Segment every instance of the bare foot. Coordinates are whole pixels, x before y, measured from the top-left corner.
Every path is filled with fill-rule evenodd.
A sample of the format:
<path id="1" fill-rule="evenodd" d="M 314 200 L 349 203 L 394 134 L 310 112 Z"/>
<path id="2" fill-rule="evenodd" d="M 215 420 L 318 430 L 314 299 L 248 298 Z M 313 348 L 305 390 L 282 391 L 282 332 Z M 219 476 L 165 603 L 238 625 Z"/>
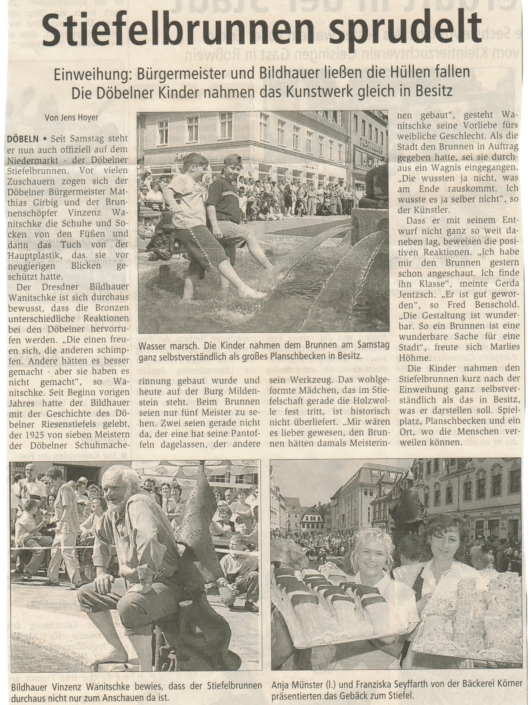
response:
<path id="1" fill-rule="evenodd" d="M 105 653 L 100 657 L 96 659 L 90 664 L 90 668 L 94 671 L 97 671 L 100 664 L 111 663 L 128 663 L 128 655 L 125 649 L 120 649 L 122 650 L 112 648 L 106 653 Z"/>
<path id="2" fill-rule="evenodd" d="M 246 288 L 238 290 L 239 296 L 242 298 L 246 298 L 261 299 L 266 297 L 268 293 L 257 291 L 249 287 L 244 287 Z"/>

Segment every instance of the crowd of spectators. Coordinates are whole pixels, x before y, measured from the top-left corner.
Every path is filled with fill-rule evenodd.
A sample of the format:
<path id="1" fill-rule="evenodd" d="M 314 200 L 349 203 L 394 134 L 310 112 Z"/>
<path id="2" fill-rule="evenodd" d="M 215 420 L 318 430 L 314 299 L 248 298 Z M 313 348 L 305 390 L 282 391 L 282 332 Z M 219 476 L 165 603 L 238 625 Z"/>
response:
<path id="1" fill-rule="evenodd" d="M 521 541 L 513 537 L 504 538 L 480 536 L 476 539 L 468 542 L 461 558 L 462 562 L 472 566 L 479 570 L 484 569 L 495 570 L 499 573 L 506 572 L 515 572 L 522 576 L 522 554 Z M 348 556 L 354 545 L 355 537 L 355 531 L 302 533 L 283 531 L 276 529 L 271 531 L 271 538 L 281 538 L 290 539 L 303 548 L 310 561 L 317 566 L 323 564 L 332 559 Z M 396 566 L 415 564 L 429 559 L 420 536 L 409 534 L 397 543 L 395 562 Z"/>
<path id="2" fill-rule="evenodd" d="M 237 182 L 242 222 L 277 220 L 292 217 L 346 215 L 357 205 L 364 192 L 357 191 L 343 183 L 319 183 L 316 187 L 313 181 L 304 182 L 291 180 L 275 181 L 269 177 L 259 180 L 241 175 Z M 158 216 L 159 212 L 167 209 L 163 196 L 164 191 L 175 174 L 165 174 L 156 176 L 148 169 L 139 173 L 137 178 L 138 210 L 139 218 L 150 220 Z M 208 170 L 203 178 L 202 185 L 206 191 L 212 180 L 212 172 Z"/>
<path id="3" fill-rule="evenodd" d="M 20 574 L 27 583 L 44 567 L 48 580 L 47 585 L 59 585 L 59 572 L 62 562 L 70 576 L 70 587 L 77 588 L 94 578 L 96 573 L 92 560 L 92 546 L 96 532 L 107 505 L 101 486 L 81 477 L 76 481 L 65 481 L 61 469 L 53 466 L 45 472 L 37 473 L 34 464 L 29 463 L 23 473 L 17 473 L 12 477 L 10 518 L 11 522 L 13 572 Z M 210 531 L 215 545 L 227 550 L 232 537 L 238 537 L 238 550 L 251 551 L 258 546 L 258 487 L 247 490 L 226 488 L 223 493 L 214 487 L 217 507 L 210 526 Z M 142 484 L 142 491 L 149 494 L 161 507 L 168 519 L 177 538 L 185 515 L 186 501 L 183 497 L 183 490 L 176 477 L 158 482 L 153 477 L 146 477 Z"/>

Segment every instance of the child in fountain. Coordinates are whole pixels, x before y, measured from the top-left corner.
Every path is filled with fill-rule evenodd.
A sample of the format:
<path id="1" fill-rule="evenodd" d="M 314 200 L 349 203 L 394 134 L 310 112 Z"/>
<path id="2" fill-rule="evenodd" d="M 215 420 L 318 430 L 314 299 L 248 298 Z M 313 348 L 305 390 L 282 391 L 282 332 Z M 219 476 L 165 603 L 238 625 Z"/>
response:
<path id="1" fill-rule="evenodd" d="M 213 234 L 223 247 L 233 266 L 235 265 L 236 255 L 236 248 L 247 246 L 252 257 L 267 271 L 273 271 L 273 266 L 267 258 L 254 233 L 240 225 L 242 214 L 240 207 L 238 190 L 236 185 L 242 168 L 242 158 L 236 154 L 231 154 L 225 157 L 222 173 L 210 186 L 206 203 L 207 216 L 211 226 Z M 222 288 L 227 285 L 222 281 Z"/>
<path id="2" fill-rule="evenodd" d="M 266 294 L 256 291 L 244 283 L 235 272 L 223 248 L 206 226 L 206 214 L 204 204 L 204 191 L 200 183 L 209 161 L 201 154 L 192 153 L 185 156 L 183 163 L 183 173 L 175 176 L 164 191 L 164 199 L 173 214 L 172 221 L 177 231 L 175 236 L 186 249 L 190 257 L 190 263 L 185 282 L 183 297 L 181 303 L 191 303 L 198 280 L 203 278 L 206 269 L 217 269 L 223 277 L 236 287 L 241 297 L 256 298 L 263 298 Z"/>

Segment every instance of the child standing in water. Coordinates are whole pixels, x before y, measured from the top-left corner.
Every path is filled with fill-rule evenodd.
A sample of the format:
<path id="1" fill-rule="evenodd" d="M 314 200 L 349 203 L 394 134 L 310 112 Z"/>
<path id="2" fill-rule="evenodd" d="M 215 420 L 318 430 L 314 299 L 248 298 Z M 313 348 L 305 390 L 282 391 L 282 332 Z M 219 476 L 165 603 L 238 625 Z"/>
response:
<path id="1" fill-rule="evenodd" d="M 190 153 L 183 159 L 183 173 L 175 176 L 164 191 L 164 199 L 173 215 L 171 220 L 177 231 L 175 236 L 187 250 L 190 257 L 190 263 L 185 282 L 183 297 L 180 303 L 191 303 L 198 281 L 203 278 L 205 269 L 217 269 L 223 277 L 236 287 L 240 296 L 250 298 L 264 298 L 266 294 L 257 291 L 245 284 L 235 272 L 223 248 L 206 226 L 206 214 L 204 202 L 204 191 L 200 183 L 209 161 L 201 154 Z"/>

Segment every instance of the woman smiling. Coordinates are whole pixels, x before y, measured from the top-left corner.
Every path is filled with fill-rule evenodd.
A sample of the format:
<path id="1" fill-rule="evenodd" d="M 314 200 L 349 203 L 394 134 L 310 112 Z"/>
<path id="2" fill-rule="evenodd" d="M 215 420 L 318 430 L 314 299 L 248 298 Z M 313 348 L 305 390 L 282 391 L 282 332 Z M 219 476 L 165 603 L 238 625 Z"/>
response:
<path id="1" fill-rule="evenodd" d="M 417 599 L 417 609 L 421 616 L 436 590 L 438 595 L 455 601 L 457 593 L 457 585 L 462 578 L 473 578 L 478 576 L 478 571 L 460 560 L 465 550 L 468 537 L 468 527 L 458 515 L 441 514 L 430 519 L 426 525 L 425 534 L 426 547 L 431 551 L 432 557 L 424 566 L 413 586 Z M 462 668 L 473 667 L 473 661 L 443 656 L 436 656 L 421 654 L 415 654 L 410 650 L 403 662 L 403 668 Z"/>
<path id="2" fill-rule="evenodd" d="M 393 553 L 394 547 L 390 536 L 384 531 L 374 528 L 364 528 L 356 534 L 354 548 L 349 558 L 355 572 L 353 591 L 359 595 L 372 621 L 375 633 L 397 635 L 389 637 L 349 643 L 337 646 L 335 656 L 330 665 L 330 669 L 400 669 L 399 659 L 407 633 L 411 632 L 418 621 L 414 592 L 402 582 L 391 579 L 389 573 L 393 563 Z"/>

